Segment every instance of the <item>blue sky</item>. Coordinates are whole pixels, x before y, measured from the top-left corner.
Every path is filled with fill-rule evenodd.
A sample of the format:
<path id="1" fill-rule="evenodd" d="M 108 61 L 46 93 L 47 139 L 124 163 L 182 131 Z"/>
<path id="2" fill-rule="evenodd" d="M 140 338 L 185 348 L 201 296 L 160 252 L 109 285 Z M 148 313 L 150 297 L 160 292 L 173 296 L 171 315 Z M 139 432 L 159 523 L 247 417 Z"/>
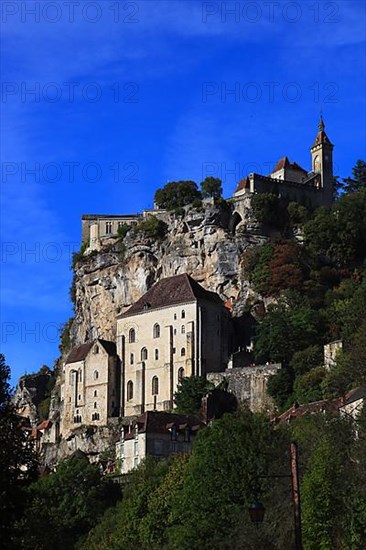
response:
<path id="1" fill-rule="evenodd" d="M 200 2 L 196 0 L 67 2 L 29 1 L 2 1 L 1 190 L 1 223 L 2 245 L 1 272 L 1 347 L 13 372 L 13 383 L 23 372 L 33 372 L 45 363 L 51 365 L 58 354 L 57 328 L 73 314 L 68 295 L 71 251 L 79 248 L 82 213 L 133 213 L 152 206 L 154 190 L 173 179 L 193 179 L 199 183 L 208 173 L 222 178 L 226 197 L 231 195 L 239 179 L 250 171 L 268 173 L 279 157 L 286 155 L 310 170 L 310 148 L 316 133 L 321 108 L 328 134 L 334 145 L 335 173 L 346 178 L 357 158 L 365 158 L 365 1 Z"/>

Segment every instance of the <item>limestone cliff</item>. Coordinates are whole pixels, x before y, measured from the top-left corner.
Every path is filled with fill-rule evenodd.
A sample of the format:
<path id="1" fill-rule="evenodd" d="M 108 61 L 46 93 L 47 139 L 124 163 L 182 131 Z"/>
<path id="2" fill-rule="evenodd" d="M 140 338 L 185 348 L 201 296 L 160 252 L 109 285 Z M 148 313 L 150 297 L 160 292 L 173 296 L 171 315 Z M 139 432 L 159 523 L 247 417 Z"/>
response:
<path id="1" fill-rule="evenodd" d="M 162 278 L 187 272 L 207 289 L 218 293 L 223 300 L 231 299 L 234 315 L 240 315 L 248 305 L 256 303 L 260 298 L 251 289 L 244 272 L 242 259 L 243 253 L 247 248 L 264 242 L 267 238 L 260 234 L 250 217 L 249 208 L 246 219 L 233 232 L 232 225 L 232 206 L 225 204 L 217 206 L 209 205 L 199 209 L 186 208 L 184 215 L 171 215 L 167 217 L 168 229 L 165 238 L 158 240 L 134 231 L 129 231 L 122 241 L 115 238 L 106 240 L 100 251 L 83 256 L 76 266 L 74 282 L 75 310 L 75 320 L 71 329 L 73 343 L 80 343 L 97 337 L 115 341 L 116 333 L 116 315 L 124 311 L 155 283 Z"/>
<path id="2" fill-rule="evenodd" d="M 46 401 L 49 394 L 52 376 L 50 371 L 38 373 L 33 375 L 27 375 L 21 378 L 18 383 L 12 400 L 19 415 L 28 418 L 32 427 L 36 427 L 40 420 L 47 416 L 49 403 Z"/>

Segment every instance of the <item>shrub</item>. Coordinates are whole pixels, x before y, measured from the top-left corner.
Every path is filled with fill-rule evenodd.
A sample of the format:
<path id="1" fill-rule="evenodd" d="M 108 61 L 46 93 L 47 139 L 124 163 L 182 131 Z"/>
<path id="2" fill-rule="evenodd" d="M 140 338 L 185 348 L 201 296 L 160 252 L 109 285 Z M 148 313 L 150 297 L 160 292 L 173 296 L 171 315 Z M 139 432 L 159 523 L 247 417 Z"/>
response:
<path id="1" fill-rule="evenodd" d="M 166 234 L 168 227 L 166 223 L 154 216 L 151 216 L 146 219 L 139 222 L 132 230 L 137 233 L 141 233 L 148 237 L 156 239 L 162 239 Z"/>

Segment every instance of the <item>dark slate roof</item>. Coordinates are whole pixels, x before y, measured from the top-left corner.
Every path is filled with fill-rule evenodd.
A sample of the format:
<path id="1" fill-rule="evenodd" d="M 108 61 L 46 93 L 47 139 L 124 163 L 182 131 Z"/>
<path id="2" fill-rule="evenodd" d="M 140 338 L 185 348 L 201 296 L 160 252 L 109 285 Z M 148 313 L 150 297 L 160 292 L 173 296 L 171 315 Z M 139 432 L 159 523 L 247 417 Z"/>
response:
<path id="1" fill-rule="evenodd" d="M 118 317 L 126 317 L 144 312 L 147 308 L 149 310 L 191 302 L 198 300 L 204 300 L 213 302 L 224 305 L 218 294 L 206 290 L 187 274 L 183 274 L 163 279 L 158 282 L 153 286 L 134 304 L 124 313 Z"/>
<path id="2" fill-rule="evenodd" d="M 321 144 L 326 143 L 332 146 L 334 145 L 330 142 L 330 141 L 325 131 L 325 125 L 321 115 L 319 125 L 319 130 L 314 143 L 312 147 L 314 147 Z"/>
<path id="3" fill-rule="evenodd" d="M 288 158 L 287 156 L 280 158 L 275 167 L 272 173 L 273 173 L 284 168 L 290 168 L 294 170 L 303 171 L 301 172 L 307 173 L 307 171 L 300 166 L 300 165 L 295 162 L 291 163 Z"/>
<path id="4" fill-rule="evenodd" d="M 136 426 L 137 424 L 139 433 L 148 433 L 153 434 L 162 433 L 166 433 L 174 426 L 179 430 L 184 430 L 187 426 L 193 431 L 197 431 L 205 425 L 201 420 L 194 416 L 190 415 L 184 415 L 173 413 L 169 413 L 161 411 L 147 411 L 132 422 L 130 426 L 130 432 L 127 432 L 129 426 L 125 424 L 125 439 L 133 439 Z"/>
<path id="5" fill-rule="evenodd" d="M 77 362 L 84 360 L 87 356 L 89 352 L 93 345 L 97 342 L 101 344 L 107 353 L 107 354 L 111 356 L 116 355 L 116 347 L 115 343 L 101 339 L 97 339 L 97 340 L 85 343 L 73 348 L 67 357 L 66 364 Z"/>
<path id="6" fill-rule="evenodd" d="M 342 406 L 347 405 L 360 399 L 365 399 L 366 397 L 366 386 L 362 386 L 362 387 L 355 388 L 349 391 L 344 397 L 342 402 Z"/>

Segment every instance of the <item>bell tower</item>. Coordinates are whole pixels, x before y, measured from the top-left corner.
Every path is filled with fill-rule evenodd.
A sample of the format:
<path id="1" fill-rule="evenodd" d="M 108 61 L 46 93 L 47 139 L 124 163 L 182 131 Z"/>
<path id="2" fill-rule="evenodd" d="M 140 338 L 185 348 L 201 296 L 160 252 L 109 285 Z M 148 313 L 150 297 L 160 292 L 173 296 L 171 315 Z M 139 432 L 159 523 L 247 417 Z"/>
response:
<path id="1" fill-rule="evenodd" d="M 322 117 L 320 115 L 319 130 L 314 143 L 311 148 L 312 164 L 312 172 L 320 174 L 320 188 L 324 194 L 324 205 L 330 207 L 333 200 L 333 185 L 334 181 L 333 174 L 333 145 L 330 141 L 325 131 L 325 125 Z"/>

